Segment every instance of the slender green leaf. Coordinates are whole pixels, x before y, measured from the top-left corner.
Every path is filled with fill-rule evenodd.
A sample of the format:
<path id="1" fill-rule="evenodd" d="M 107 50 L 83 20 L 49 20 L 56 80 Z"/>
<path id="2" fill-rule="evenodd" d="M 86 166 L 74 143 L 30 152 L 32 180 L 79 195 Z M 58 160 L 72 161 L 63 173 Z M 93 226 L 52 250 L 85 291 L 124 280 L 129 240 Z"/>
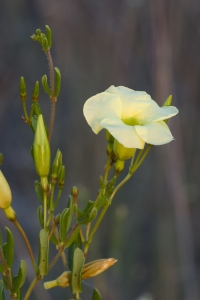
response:
<path id="1" fill-rule="evenodd" d="M 97 289 L 94 289 L 93 296 L 92 295 L 92 300 L 102 300 L 102 299 L 101 295 Z"/>
<path id="2" fill-rule="evenodd" d="M 25 281 L 27 269 L 27 265 L 25 261 L 23 260 L 22 259 L 19 270 L 18 275 L 16 275 L 13 279 L 13 292 L 16 293 L 23 285 Z"/>
<path id="3" fill-rule="evenodd" d="M 0 272 L 3 273 L 4 271 L 3 265 L 1 263 L 0 265 Z"/>
<path id="4" fill-rule="evenodd" d="M 4 286 L 1 285 L 0 290 L 0 300 L 5 300 L 4 290 Z"/>
<path id="5" fill-rule="evenodd" d="M 39 206 L 37 210 L 37 213 L 38 219 L 42 228 L 44 228 L 44 217 L 43 210 L 42 206 Z"/>
<path id="6" fill-rule="evenodd" d="M 9 268 L 11 268 L 13 264 L 14 260 L 14 239 L 12 234 L 9 228 L 7 227 L 5 227 L 6 231 L 7 239 L 7 254 L 6 261 Z"/>
<path id="7" fill-rule="evenodd" d="M 76 248 L 80 248 L 81 250 L 82 244 L 80 234 L 77 234 L 77 235 L 74 240 L 74 241 L 70 246 L 68 252 L 68 257 L 67 255 L 68 261 L 68 265 L 70 270 L 72 271 L 73 263 L 74 252 Z"/>
<path id="8" fill-rule="evenodd" d="M 39 236 L 40 242 L 39 252 L 38 265 L 38 271 L 39 275 L 43 278 L 43 276 L 47 274 L 48 272 L 48 263 L 49 245 L 48 235 L 47 233 L 43 228 L 40 232 Z"/>
<path id="9" fill-rule="evenodd" d="M 62 213 L 60 219 L 60 226 L 59 231 L 60 239 L 63 243 L 66 239 L 66 236 L 68 228 L 67 228 L 69 221 L 68 223 L 69 213 L 69 208 L 65 208 Z"/>
<path id="10" fill-rule="evenodd" d="M 82 292 L 82 278 L 81 273 L 82 275 L 82 269 L 84 264 L 85 258 L 83 253 L 80 248 L 76 248 L 74 252 L 73 266 L 72 271 L 71 280 L 71 284 L 72 294 L 78 293 Z"/>
<path id="11" fill-rule="evenodd" d="M 74 231 L 73 234 L 72 234 L 67 242 L 66 247 L 68 247 L 73 243 L 80 231 L 81 226 L 80 225 L 78 226 L 77 227 Z"/>

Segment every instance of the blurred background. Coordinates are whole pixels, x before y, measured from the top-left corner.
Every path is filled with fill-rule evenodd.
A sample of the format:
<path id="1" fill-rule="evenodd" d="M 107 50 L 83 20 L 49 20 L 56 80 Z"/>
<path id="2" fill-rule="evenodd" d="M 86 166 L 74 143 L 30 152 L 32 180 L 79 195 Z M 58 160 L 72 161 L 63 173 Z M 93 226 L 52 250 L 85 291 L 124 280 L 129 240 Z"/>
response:
<path id="1" fill-rule="evenodd" d="M 29 128 L 20 118 L 23 113 L 19 93 L 19 78 L 25 76 L 29 98 L 27 105 L 30 110 L 32 90 L 36 80 L 40 80 L 43 75 L 48 73 L 47 60 L 39 44 L 32 41 L 29 37 L 38 28 L 44 30 L 47 23 L 53 31 L 52 55 L 56 66 L 62 71 L 62 87 L 56 110 L 56 117 L 52 142 L 52 158 L 58 148 L 62 151 L 67 172 L 66 184 L 60 208 L 65 207 L 72 186 L 77 185 L 80 191 L 79 201 L 84 205 L 88 199 L 94 200 L 97 194 L 99 175 L 103 174 L 106 157 L 105 150 L 106 146 L 105 135 L 103 131 L 96 137 L 83 117 L 82 108 L 85 101 L 90 97 L 105 90 L 111 85 L 122 85 L 135 90 L 145 91 L 161 105 L 169 95 L 173 94 L 173 104 L 178 107 L 180 114 L 168 122 L 175 140 L 167 145 L 152 148 L 146 160 L 130 181 L 119 191 L 100 228 L 89 251 L 88 260 L 112 257 L 118 259 L 118 263 L 104 273 L 91 280 L 85 281 L 84 286 L 83 300 L 91 299 L 93 288 L 98 287 L 104 300 L 196 300 L 200 299 L 200 191 L 199 187 L 200 151 L 199 129 L 200 87 L 200 2 L 196 0 L 106 0 L 101 1 L 81 0 L 0 0 L 0 151 L 4 156 L 3 171 L 11 187 L 13 195 L 13 207 L 17 213 L 19 222 L 23 225 L 36 255 L 38 250 L 38 233 L 40 229 L 35 212 L 40 203 L 34 193 L 34 182 L 37 178 L 30 152 L 33 136 Z M 16 272 L 21 259 L 29 259 L 23 240 L 12 224 L 7 221 L 3 212 L 0 212 L 0 225 L 2 231 L 6 224 L 15 233 Z M 67 299 L 71 298 L 69 289 L 55 288 L 49 291 L 43 290 L 43 284 L 39 282 L 30 299 Z M 48 123 L 50 111 L 50 100 L 41 88 L 40 103 Z M 64 271 L 60 261 L 49 274 L 47 279 L 53 280 Z M 27 288 L 33 278 L 34 274 L 29 261 Z"/>

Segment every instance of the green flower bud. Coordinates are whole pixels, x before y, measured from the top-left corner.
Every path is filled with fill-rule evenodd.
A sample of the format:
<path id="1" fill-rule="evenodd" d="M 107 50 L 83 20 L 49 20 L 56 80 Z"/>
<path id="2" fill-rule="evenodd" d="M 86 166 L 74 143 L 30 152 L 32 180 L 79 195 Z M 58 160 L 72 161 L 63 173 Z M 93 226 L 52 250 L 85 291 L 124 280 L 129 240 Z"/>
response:
<path id="1" fill-rule="evenodd" d="M 117 160 L 117 162 L 115 164 L 115 170 L 117 174 L 118 172 L 118 174 L 122 172 L 124 168 L 125 161 Z"/>
<path id="2" fill-rule="evenodd" d="M 39 97 L 39 83 L 40 82 L 36 81 L 33 92 L 32 97 L 32 102 L 37 102 Z"/>
<path id="3" fill-rule="evenodd" d="M 7 181 L 4 176 L 1 170 L 0 171 L 0 208 L 4 210 L 5 213 L 7 218 L 11 221 L 17 220 L 16 219 L 16 214 L 14 210 L 12 209 L 11 204 L 12 200 L 12 196 L 10 188 Z"/>
<path id="4" fill-rule="evenodd" d="M 135 148 L 127 148 L 125 147 L 121 144 L 115 139 L 114 142 L 113 150 L 116 156 L 119 160 L 124 161 L 132 157 L 134 154 L 136 150 Z"/>
<path id="5" fill-rule="evenodd" d="M 114 143 L 114 137 L 110 134 L 108 130 L 106 130 L 106 140 L 110 143 Z"/>
<path id="6" fill-rule="evenodd" d="M 53 162 L 52 166 L 51 181 L 54 183 L 58 182 L 57 181 L 59 171 L 62 166 L 62 154 L 60 150 L 58 148 L 56 155 L 56 156 Z"/>
<path id="7" fill-rule="evenodd" d="M 26 101 L 27 97 L 26 85 L 25 82 L 24 77 L 21 77 L 20 80 L 20 97 L 22 101 Z"/>
<path id="8" fill-rule="evenodd" d="M 63 188 L 64 187 L 65 179 L 65 166 L 62 166 L 58 176 L 58 184 L 59 188 Z"/>
<path id="9" fill-rule="evenodd" d="M 163 104 L 162 106 L 171 106 L 172 102 L 172 95 L 170 95 Z"/>
<path id="10" fill-rule="evenodd" d="M 12 199 L 11 191 L 7 181 L 6 180 L 1 170 L 0 172 L 0 207 L 1 209 L 5 209 L 9 207 L 11 203 Z"/>
<path id="11" fill-rule="evenodd" d="M 49 173 L 50 165 L 50 149 L 49 142 L 48 140 L 42 115 L 39 115 L 36 128 L 34 140 L 33 147 L 34 160 L 37 174 L 40 176 L 43 189 L 47 189 L 47 177 Z"/>
<path id="12" fill-rule="evenodd" d="M 106 150 L 107 155 L 112 155 L 113 153 L 113 143 L 109 142 L 108 142 Z"/>
<path id="13" fill-rule="evenodd" d="M 73 188 L 72 186 L 71 192 L 72 196 L 78 196 L 79 192 L 78 188 L 75 186 Z"/>

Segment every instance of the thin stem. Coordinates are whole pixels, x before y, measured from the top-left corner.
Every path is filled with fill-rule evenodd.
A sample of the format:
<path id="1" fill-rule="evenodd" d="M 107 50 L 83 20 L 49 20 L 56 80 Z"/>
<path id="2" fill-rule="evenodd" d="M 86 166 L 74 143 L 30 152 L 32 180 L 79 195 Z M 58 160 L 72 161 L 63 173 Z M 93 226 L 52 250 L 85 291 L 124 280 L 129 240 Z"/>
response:
<path id="1" fill-rule="evenodd" d="M 23 229 L 17 220 L 14 220 L 13 222 L 17 228 L 20 232 L 27 246 L 31 260 L 36 274 L 37 271 L 37 267 L 34 257 L 31 246 L 30 245 L 29 241 Z"/>
<path id="2" fill-rule="evenodd" d="M 70 239 L 74 232 L 77 228 L 79 225 L 80 224 L 76 223 L 67 237 L 64 244 L 62 246 L 58 252 L 49 266 L 48 271 L 52 268 L 62 253 L 63 252 L 68 241 Z"/>
<path id="3" fill-rule="evenodd" d="M 0 259 L 2 263 L 4 270 L 5 278 L 6 276 L 10 292 L 10 295 L 13 300 L 16 300 L 16 298 L 14 294 L 12 293 L 13 285 L 12 287 L 11 271 L 7 265 L 7 264 L 2 251 L 2 248 L 0 248 Z"/>
<path id="4" fill-rule="evenodd" d="M 43 193 L 44 197 L 44 230 L 46 228 L 46 224 L 47 212 L 47 192 L 45 189 Z"/>
<path id="5" fill-rule="evenodd" d="M 108 155 L 106 166 L 105 170 L 104 179 L 103 178 L 104 183 L 106 183 L 108 176 L 108 175 L 110 168 L 110 161 L 111 157 L 112 156 Z"/>
<path id="6" fill-rule="evenodd" d="M 55 116 L 55 107 L 56 103 L 55 94 L 55 87 L 54 70 L 53 62 L 50 51 L 49 49 L 46 53 L 49 65 L 50 84 L 51 94 L 51 112 L 49 128 L 49 133 L 48 137 L 49 141 L 51 140 L 51 136 L 52 136 L 54 122 Z"/>
<path id="7" fill-rule="evenodd" d="M 30 296 L 35 286 L 40 279 L 37 277 L 35 277 L 28 289 L 25 295 L 24 300 L 28 300 L 28 299 Z"/>
<path id="8" fill-rule="evenodd" d="M 139 167 L 142 163 L 146 157 L 152 147 L 153 146 L 149 144 L 146 149 L 143 155 L 137 164 L 134 164 L 134 165 L 130 171 L 131 174 L 134 174 Z"/>
<path id="9" fill-rule="evenodd" d="M 54 221 L 53 226 L 50 233 L 49 234 L 49 240 L 50 240 L 56 229 L 58 224 Z"/>
<path id="10" fill-rule="evenodd" d="M 25 117 L 27 123 L 30 124 L 30 122 L 27 111 L 26 105 L 26 101 L 22 101 L 22 104 Z"/>
<path id="11" fill-rule="evenodd" d="M 54 210 L 55 210 L 60 200 L 62 193 L 62 189 L 59 189 L 58 191 L 58 195 L 54 205 Z"/>

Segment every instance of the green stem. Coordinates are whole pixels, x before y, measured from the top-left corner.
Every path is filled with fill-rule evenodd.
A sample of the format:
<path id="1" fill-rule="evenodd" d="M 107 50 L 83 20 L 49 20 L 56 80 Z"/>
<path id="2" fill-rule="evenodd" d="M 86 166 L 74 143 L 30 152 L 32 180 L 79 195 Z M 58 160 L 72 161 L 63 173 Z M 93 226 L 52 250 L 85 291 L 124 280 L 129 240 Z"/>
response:
<path id="1" fill-rule="evenodd" d="M 153 146 L 149 144 L 146 149 L 143 155 L 139 161 L 138 163 L 136 159 L 136 162 L 135 163 L 129 172 L 133 175 L 140 166 L 146 157 L 152 147 Z"/>
<path id="2" fill-rule="evenodd" d="M 60 200 L 62 193 L 62 189 L 59 189 L 58 191 L 58 195 L 54 205 L 54 210 L 55 210 Z"/>
<path id="3" fill-rule="evenodd" d="M 29 241 L 23 229 L 17 220 L 17 219 L 13 221 L 13 222 L 17 228 L 20 232 L 27 246 L 31 260 L 36 274 L 37 271 L 37 267 L 34 257 L 31 246 L 30 245 Z"/>
<path id="4" fill-rule="evenodd" d="M 24 300 L 28 300 L 28 299 L 30 296 L 35 286 L 40 279 L 37 277 L 35 277 L 28 289 L 25 295 Z"/>
<path id="5" fill-rule="evenodd" d="M 22 104 L 25 117 L 27 123 L 30 124 L 30 122 L 27 111 L 26 105 L 26 101 L 22 101 Z"/>
<path id="6" fill-rule="evenodd" d="M 55 116 L 55 107 L 56 103 L 55 94 L 55 87 L 54 70 L 53 62 L 50 51 L 49 49 L 46 53 L 49 65 L 50 84 L 51 94 L 51 112 L 49 128 L 49 133 L 48 137 L 49 141 L 51 140 L 51 136 L 52 136 L 54 122 Z"/>
<path id="7" fill-rule="evenodd" d="M 1 248 L 0 249 L 0 260 L 4 269 L 4 274 L 7 279 L 8 284 L 10 292 L 10 295 L 12 300 L 16 300 L 16 298 L 14 294 L 12 292 L 13 287 L 12 284 L 11 272 L 10 268 L 8 268 L 7 264 L 5 259 Z"/>
<path id="8" fill-rule="evenodd" d="M 66 239 L 64 244 L 60 248 L 58 252 L 49 266 L 48 271 L 53 267 L 60 256 L 64 250 L 67 243 L 69 239 L 70 239 L 74 232 L 77 228 L 79 225 L 77 222 L 73 227 Z"/>
<path id="9" fill-rule="evenodd" d="M 45 189 L 43 193 L 44 195 L 44 230 L 46 228 L 46 224 L 47 212 L 47 192 Z"/>

